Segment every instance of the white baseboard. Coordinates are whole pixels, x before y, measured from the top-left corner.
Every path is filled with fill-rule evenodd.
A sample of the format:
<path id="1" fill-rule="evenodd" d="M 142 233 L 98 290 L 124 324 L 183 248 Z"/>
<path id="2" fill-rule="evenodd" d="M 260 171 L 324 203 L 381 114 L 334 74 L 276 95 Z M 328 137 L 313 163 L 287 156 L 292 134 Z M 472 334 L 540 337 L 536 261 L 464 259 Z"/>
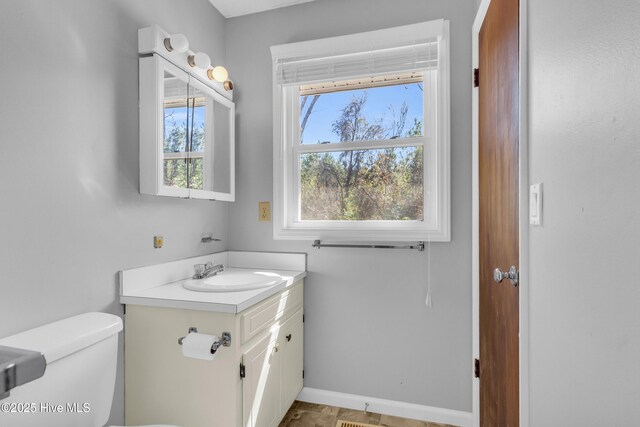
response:
<path id="1" fill-rule="evenodd" d="M 468 412 L 446 409 L 402 402 L 324 390 L 304 387 L 296 399 L 306 402 L 340 407 L 357 410 L 364 410 L 366 402 L 369 404 L 368 411 L 387 415 L 453 425 L 463 427 L 472 427 L 472 413 Z"/>

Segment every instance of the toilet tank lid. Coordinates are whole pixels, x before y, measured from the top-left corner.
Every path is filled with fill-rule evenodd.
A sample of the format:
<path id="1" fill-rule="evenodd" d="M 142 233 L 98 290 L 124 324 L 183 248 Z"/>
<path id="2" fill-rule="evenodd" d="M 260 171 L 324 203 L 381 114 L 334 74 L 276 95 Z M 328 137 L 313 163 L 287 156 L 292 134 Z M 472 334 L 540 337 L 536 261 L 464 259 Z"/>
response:
<path id="1" fill-rule="evenodd" d="M 94 344 L 118 333 L 122 330 L 122 320 L 117 316 L 108 313 L 90 312 L 64 319 L 38 327 L 4 338 L 0 339 L 0 345 L 26 349 L 43 353 L 48 364 Z"/>

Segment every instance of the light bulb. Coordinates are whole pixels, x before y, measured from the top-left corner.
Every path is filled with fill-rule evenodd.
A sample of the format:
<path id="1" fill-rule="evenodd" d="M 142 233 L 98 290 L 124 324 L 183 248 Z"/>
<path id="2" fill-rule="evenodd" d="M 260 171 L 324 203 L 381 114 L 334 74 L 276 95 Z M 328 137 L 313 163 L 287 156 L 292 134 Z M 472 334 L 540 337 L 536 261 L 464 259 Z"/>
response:
<path id="1" fill-rule="evenodd" d="M 164 41 L 165 48 L 169 51 L 173 51 L 174 50 L 178 52 L 183 52 L 187 51 L 189 46 L 188 39 L 182 34 L 172 34 L 169 38 L 165 38 Z"/>
<path id="2" fill-rule="evenodd" d="M 221 83 L 225 82 L 228 78 L 228 72 L 225 67 L 219 66 L 217 66 L 212 69 L 209 69 L 207 73 L 210 80 L 215 80 Z"/>
<path id="3" fill-rule="evenodd" d="M 191 67 L 197 67 L 201 69 L 207 69 L 211 65 L 211 61 L 209 56 L 205 53 L 201 52 L 198 52 L 193 55 L 188 56 L 188 62 Z"/>

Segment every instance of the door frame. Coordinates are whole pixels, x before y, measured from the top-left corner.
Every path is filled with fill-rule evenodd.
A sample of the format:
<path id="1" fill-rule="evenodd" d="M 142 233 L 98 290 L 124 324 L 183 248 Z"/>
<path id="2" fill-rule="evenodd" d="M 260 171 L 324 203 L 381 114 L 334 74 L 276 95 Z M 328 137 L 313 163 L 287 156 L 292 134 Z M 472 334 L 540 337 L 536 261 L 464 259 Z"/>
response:
<path id="1" fill-rule="evenodd" d="M 527 20 L 528 0 L 519 0 L 519 88 L 520 92 L 519 119 L 519 265 L 520 272 L 519 279 L 519 391 L 520 427 L 529 427 L 529 265 L 529 221 L 528 134 L 528 36 Z M 472 87 L 472 346 L 473 358 L 479 358 L 479 168 L 478 145 L 479 141 L 478 96 L 478 89 Z M 479 57 L 479 33 L 491 0 L 482 0 L 472 27 L 472 69 L 478 67 Z M 480 422 L 479 399 L 479 380 L 474 377 L 472 387 L 472 402 L 473 426 L 478 427 Z M 474 371 L 473 363 L 471 363 L 471 376 Z M 470 69 L 470 76 L 474 75 Z"/>

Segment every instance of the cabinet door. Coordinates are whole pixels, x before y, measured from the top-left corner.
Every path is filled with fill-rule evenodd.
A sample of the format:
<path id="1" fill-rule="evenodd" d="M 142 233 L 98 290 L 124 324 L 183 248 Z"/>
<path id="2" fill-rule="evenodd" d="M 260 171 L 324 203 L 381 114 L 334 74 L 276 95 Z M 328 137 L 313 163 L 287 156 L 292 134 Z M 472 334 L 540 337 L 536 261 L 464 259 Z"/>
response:
<path id="1" fill-rule="evenodd" d="M 243 354 L 243 363 L 245 367 L 245 377 L 243 381 L 243 427 L 274 427 L 280 420 L 280 367 L 278 354 L 279 348 L 275 336 L 268 334 L 254 346 Z"/>
<path id="2" fill-rule="evenodd" d="M 187 163 L 189 145 L 187 127 L 189 75 L 160 57 L 155 56 L 140 58 L 140 193 L 148 194 L 181 197 L 189 197 Z"/>
<path id="3" fill-rule="evenodd" d="M 192 77 L 189 82 L 188 115 L 189 143 L 189 181 L 190 197 L 228 201 L 234 201 L 234 124 L 235 110 L 232 102 Z"/>
<path id="4" fill-rule="evenodd" d="M 303 310 L 302 309 L 297 312 L 282 325 L 278 341 L 280 342 L 281 374 L 281 413 L 285 414 L 303 387 L 303 346 L 304 348 Z"/>

